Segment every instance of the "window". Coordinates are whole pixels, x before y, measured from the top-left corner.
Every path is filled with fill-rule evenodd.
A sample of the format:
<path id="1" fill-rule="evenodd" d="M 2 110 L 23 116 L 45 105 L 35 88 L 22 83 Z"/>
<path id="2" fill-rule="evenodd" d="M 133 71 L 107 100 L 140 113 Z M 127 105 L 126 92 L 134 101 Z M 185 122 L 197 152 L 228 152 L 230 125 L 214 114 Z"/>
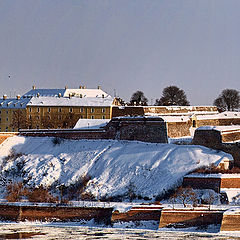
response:
<path id="1" fill-rule="evenodd" d="M 74 110 L 71 108 L 69 108 L 69 112 L 72 112 Z"/>
<path id="2" fill-rule="evenodd" d="M 29 112 L 32 112 L 32 108 L 29 108 Z"/>
<path id="3" fill-rule="evenodd" d="M 83 112 L 83 108 L 82 109 L 81 107 L 80 112 Z"/>
<path id="4" fill-rule="evenodd" d="M 106 109 L 104 108 L 102 108 L 102 113 L 105 113 L 106 111 Z"/>
<path id="5" fill-rule="evenodd" d="M 62 109 L 60 108 L 57 110 L 60 112 L 62 112 Z"/>
<path id="6" fill-rule="evenodd" d="M 36 128 L 39 129 L 39 125 L 37 125 Z"/>
<path id="7" fill-rule="evenodd" d="M 0 121 L 1 123 L 1 119 L 0 117 Z"/>
<path id="8" fill-rule="evenodd" d="M 192 125 L 195 129 L 196 126 L 196 120 L 193 120 Z"/>
<path id="9" fill-rule="evenodd" d="M 40 112 L 40 108 L 38 106 L 37 111 L 38 112 Z"/>
<path id="10" fill-rule="evenodd" d="M 61 120 L 62 118 L 61 114 L 60 116 L 59 114 L 58 119 Z"/>
<path id="11" fill-rule="evenodd" d="M 51 108 L 48 108 L 48 112 L 51 112 Z"/>
<path id="12" fill-rule="evenodd" d="M 39 120 L 41 118 L 39 116 L 35 116 L 37 117 L 35 118 Z"/>
<path id="13" fill-rule="evenodd" d="M 29 117 L 30 121 L 32 117 L 31 116 L 30 114 Z"/>
<path id="14" fill-rule="evenodd" d="M 81 114 L 80 118 L 83 119 L 83 116 Z"/>
<path id="15" fill-rule="evenodd" d="M 8 132 L 8 127 L 6 127 L 5 131 Z"/>
<path id="16" fill-rule="evenodd" d="M 105 116 L 103 114 L 102 119 L 105 119 Z"/>
<path id="17" fill-rule="evenodd" d="M 8 111 L 6 111 L 6 114 L 8 114 Z"/>
<path id="18" fill-rule="evenodd" d="M 8 122 L 8 118 L 6 118 L 7 123 Z"/>
<path id="19" fill-rule="evenodd" d="M 91 108 L 91 113 L 94 113 L 94 108 Z"/>
<path id="20" fill-rule="evenodd" d="M 94 119 L 94 116 L 91 116 L 91 119 Z"/>
<path id="21" fill-rule="evenodd" d="M 0 113 L 1 115 L 1 110 Z"/>

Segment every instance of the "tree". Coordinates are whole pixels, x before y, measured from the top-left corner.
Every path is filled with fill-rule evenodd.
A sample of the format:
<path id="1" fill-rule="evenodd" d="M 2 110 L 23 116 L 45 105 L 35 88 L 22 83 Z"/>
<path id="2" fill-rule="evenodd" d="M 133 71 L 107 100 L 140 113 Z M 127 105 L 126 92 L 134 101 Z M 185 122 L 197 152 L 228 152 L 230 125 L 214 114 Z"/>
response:
<path id="1" fill-rule="evenodd" d="M 239 108 L 240 106 L 240 100 L 239 91 L 238 91 L 234 89 L 224 89 L 219 96 L 215 99 L 213 104 L 218 107 L 220 111 L 233 111 Z"/>
<path id="2" fill-rule="evenodd" d="M 165 88 L 164 88 L 162 93 L 162 97 L 160 99 L 156 99 L 156 101 L 155 105 L 160 106 L 169 106 L 173 105 L 182 106 L 189 106 L 190 104 L 188 100 L 187 99 L 185 92 L 177 87 L 178 86 L 169 86 Z"/>
<path id="3" fill-rule="evenodd" d="M 138 90 L 137 92 L 136 90 L 135 94 L 134 92 L 130 100 L 130 105 L 137 105 L 137 106 L 139 105 L 146 106 L 148 101 L 149 100 L 145 97 L 143 92 Z"/>
<path id="4" fill-rule="evenodd" d="M 13 111 L 12 121 L 10 126 L 13 128 L 17 129 L 17 130 L 21 129 L 25 129 L 29 127 L 30 123 L 30 120 L 27 118 L 26 113 L 25 111 L 21 109 L 18 109 Z"/>
<path id="5" fill-rule="evenodd" d="M 187 205 L 187 203 L 192 202 L 193 206 L 195 204 L 197 199 L 196 200 L 196 195 L 192 188 L 190 187 L 185 187 L 187 188 L 180 187 L 177 191 L 175 196 L 183 205 L 185 208 Z"/>

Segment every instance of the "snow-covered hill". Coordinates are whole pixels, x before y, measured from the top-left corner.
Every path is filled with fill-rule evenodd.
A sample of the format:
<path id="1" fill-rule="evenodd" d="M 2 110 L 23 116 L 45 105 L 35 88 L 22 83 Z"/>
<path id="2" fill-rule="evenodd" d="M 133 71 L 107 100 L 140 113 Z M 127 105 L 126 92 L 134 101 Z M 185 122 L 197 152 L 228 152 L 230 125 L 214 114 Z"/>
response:
<path id="1" fill-rule="evenodd" d="M 70 184 L 75 182 L 82 176 L 86 174 L 92 177 L 87 190 L 91 191 L 94 195 L 104 196 L 105 194 L 112 195 L 122 194 L 126 192 L 130 183 L 135 186 L 136 193 L 145 196 L 153 197 L 170 188 L 179 183 L 182 179 L 184 175 L 193 170 L 202 166 L 220 162 L 224 157 L 232 159 L 231 155 L 199 146 L 147 143 L 132 141 L 102 140 L 64 140 L 59 144 L 54 144 L 53 138 L 22 137 L 16 136 L 8 139 L 0 145 L 0 156 L 1 172 L 8 173 L 9 178 L 14 177 L 14 181 L 24 181 L 30 184 L 43 185 L 48 186 L 54 183 L 63 184 Z M 13 161 L 9 160 L 6 165 L 4 158 L 9 155 L 12 149 L 17 153 L 24 154 Z M 16 177 L 16 172 L 19 168 L 24 174 L 21 176 Z M 5 188 L 4 183 L 2 188 Z"/>

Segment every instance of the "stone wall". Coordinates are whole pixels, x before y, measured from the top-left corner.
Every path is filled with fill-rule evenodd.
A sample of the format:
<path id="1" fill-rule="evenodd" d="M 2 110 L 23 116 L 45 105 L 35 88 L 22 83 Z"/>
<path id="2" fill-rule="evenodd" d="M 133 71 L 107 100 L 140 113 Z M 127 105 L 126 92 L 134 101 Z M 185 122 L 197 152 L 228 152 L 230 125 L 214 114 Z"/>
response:
<path id="1" fill-rule="evenodd" d="M 116 118 L 112 119 L 106 127 L 106 132 L 107 132 L 109 136 L 114 136 L 116 140 L 117 139 L 122 140 L 135 140 L 147 142 L 168 143 L 167 135 L 167 131 L 166 124 L 161 118 L 152 118 L 140 117 L 134 118 L 128 117 L 130 118 Z"/>
<path id="2" fill-rule="evenodd" d="M 191 121 L 186 121 L 188 122 L 167 122 L 167 131 L 168 137 L 173 138 L 188 136 L 190 136 L 190 130 L 189 130 L 192 125 Z"/>
<path id="3" fill-rule="evenodd" d="M 112 212 L 113 208 L 105 208 L 83 207 L 74 207 L 52 206 L 53 207 L 47 206 L 17 206 L 4 204 L 0 204 L 0 219 L 4 220 L 17 221 L 26 221 L 24 220 L 34 221 L 38 220 L 43 221 L 53 220 L 66 221 L 85 220 L 89 220 L 94 219 L 95 221 L 104 222 L 110 224 Z"/>
<path id="4" fill-rule="evenodd" d="M 182 186 L 185 187 L 189 186 L 193 188 L 194 189 L 212 189 L 218 193 L 220 192 L 221 184 L 221 179 L 219 178 L 201 178 L 186 176 L 188 177 L 184 177 Z"/>
<path id="5" fill-rule="evenodd" d="M 221 231 L 240 231 L 240 215 L 239 213 L 233 214 L 227 214 L 227 213 L 223 215 L 223 218 L 221 227 Z"/>
<path id="6" fill-rule="evenodd" d="M 167 134 L 166 123 L 160 118 L 151 118 L 139 117 L 137 118 L 116 118 L 111 120 L 104 129 L 98 130 L 78 130 L 70 129 L 66 130 L 62 129 L 48 130 L 23 130 L 19 133 L 24 136 L 41 137 L 56 137 L 72 139 L 108 139 L 131 140 L 135 140 L 147 142 L 168 143 Z"/>
<path id="7" fill-rule="evenodd" d="M 129 211 L 125 212 L 122 213 L 118 211 L 114 211 L 112 215 L 111 221 L 114 222 L 120 222 L 139 221 L 149 221 L 153 220 L 155 221 L 159 221 L 161 213 L 162 207 L 158 207 L 154 206 L 155 207 L 147 206 L 143 206 L 139 207 L 132 207 Z"/>
<path id="8" fill-rule="evenodd" d="M 168 210 L 166 209 L 167 210 L 162 210 L 160 220 L 159 228 L 173 227 L 180 228 L 189 227 L 193 227 L 206 226 L 212 224 L 221 224 L 223 215 L 223 211 L 205 211 L 201 210 L 183 209 Z"/>
<path id="9" fill-rule="evenodd" d="M 196 130 L 194 136 L 193 141 L 192 139 L 192 144 L 201 145 L 211 148 L 220 148 L 222 143 L 222 137 L 219 131 L 213 130 Z"/>

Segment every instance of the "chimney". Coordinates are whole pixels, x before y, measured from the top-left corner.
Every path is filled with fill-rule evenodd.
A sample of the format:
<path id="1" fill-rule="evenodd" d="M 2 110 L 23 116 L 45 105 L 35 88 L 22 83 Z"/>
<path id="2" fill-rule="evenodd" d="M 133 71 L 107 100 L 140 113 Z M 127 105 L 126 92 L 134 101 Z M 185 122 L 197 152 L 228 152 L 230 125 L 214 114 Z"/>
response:
<path id="1" fill-rule="evenodd" d="M 65 89 L 68 89 L 68 86 L 66 84 Z"/>
<path id="2" fill-rule="evenodd" d="M 6 100 L 7 99 L 7 95 L 5 93 L 3 96 L 3 100 Z"/>
<path id="3" fill-rule="evenodd" d="M 20 99 L 20 95 L 18 95 L 16 97 L 18 101 Z"/>
<path id="4" fill-rule="evenodd" d="M 97 89 L 101 89 L 101 86 L 98 86 Z"/>
<path id="5" fill-rule="evenodd" d="M 41 94 L 37 93 L 37 97 L 41 96 L 39 95 Z"/>
<path id="6" fill-rule="evenodd" d="M 60 98 L 61 97 L 61 93 L 58 93 L 58 97 Z"/>
<path id="7" fill-rule="evenodd" d="M 84 86 L 81 87 L 84 89 L 86 89 L 86 87 Z"/>
<path id="8" fill-rule="evenodd" d="M 35 90 L 36 88 L 35 84 L 34 86 L 33 84 L 32 89 Z"/>
<path id="9" fill-rule="evenodd" d="M 82 89 L 82 86 L 80 84 L 79 89 Z"/>

